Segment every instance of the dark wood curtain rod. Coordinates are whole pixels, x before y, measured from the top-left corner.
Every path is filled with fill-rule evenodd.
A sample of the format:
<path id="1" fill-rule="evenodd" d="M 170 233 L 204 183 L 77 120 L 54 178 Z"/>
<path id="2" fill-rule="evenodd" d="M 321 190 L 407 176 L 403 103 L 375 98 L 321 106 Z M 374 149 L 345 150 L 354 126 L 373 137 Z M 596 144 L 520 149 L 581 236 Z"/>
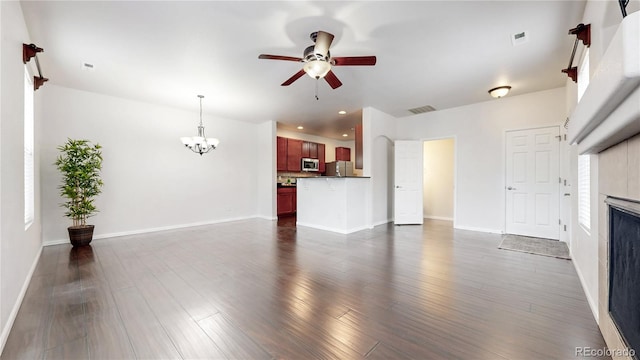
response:
<path id="1" fill-rule="evenodd" d="M 34 44 L 23 44 L 23 63 L 25 64 L 31 60 L 31 58 L 35 58 L 35 62 L 38 73 L 38 76 L 34 76 L 34 91 L 44 84 L 44 82 L 48 81 L 48 78 L 43 77 L 40 65 L 38 60 L 37 53 L 45 51 L 39 47 Z"/>
<path id="2" fill-rule="evenodd" d="M 576 35 L 576 37 L 570 58 L 568 68 L 560 70 L 568 75 L 574 82 L 577 82 L 578 71 L 577 67 L 572 66 L 574 59 L 577 47 L 579 41 L 582 41 L 585 46 L 588 47 L 590 46 L 590 24 L 585 25 L 581 23 L 575 28 L 569 30 L 568 35 Z"/>

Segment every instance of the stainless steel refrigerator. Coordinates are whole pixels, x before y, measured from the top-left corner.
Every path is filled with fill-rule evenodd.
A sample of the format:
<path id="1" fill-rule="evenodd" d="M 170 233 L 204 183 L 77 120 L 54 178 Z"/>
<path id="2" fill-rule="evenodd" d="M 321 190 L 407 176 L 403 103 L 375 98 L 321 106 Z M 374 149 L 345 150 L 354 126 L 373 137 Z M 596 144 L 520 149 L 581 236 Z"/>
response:
<path id="1" fill-rule="evenodd" d="M 332 162 L 325 163 L 325 176 L 353 176 L 353 162 L 347 161 L 336 161 Z"/>

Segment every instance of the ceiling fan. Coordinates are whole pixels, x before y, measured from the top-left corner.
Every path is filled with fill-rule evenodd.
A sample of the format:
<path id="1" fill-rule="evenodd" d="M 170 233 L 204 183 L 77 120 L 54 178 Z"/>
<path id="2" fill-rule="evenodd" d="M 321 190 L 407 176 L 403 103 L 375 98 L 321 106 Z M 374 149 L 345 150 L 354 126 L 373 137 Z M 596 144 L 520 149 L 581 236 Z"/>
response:
<path id="1" fill-rule="evenodd" d="M 301 77 L 306 73 L 311 77 L 317 79 L 324 78 L 333 90 L 339 87 L 343 84 L 332 71 L 332 66 L 372 66 L 376 64 L 376 56 L 338 57 L 331 57 L 329 49 L 335 35 L 322 31 L 310 33 L 310 37 L 316 44 L 306 48 L 302 58 L 286 56 L 263 54 L 259 55 L 259 59 L 266 59 L 292 61 L 304 63 L 303 68 L 287 80 L 280 85 L 283 86 L 288 86 Z"/>

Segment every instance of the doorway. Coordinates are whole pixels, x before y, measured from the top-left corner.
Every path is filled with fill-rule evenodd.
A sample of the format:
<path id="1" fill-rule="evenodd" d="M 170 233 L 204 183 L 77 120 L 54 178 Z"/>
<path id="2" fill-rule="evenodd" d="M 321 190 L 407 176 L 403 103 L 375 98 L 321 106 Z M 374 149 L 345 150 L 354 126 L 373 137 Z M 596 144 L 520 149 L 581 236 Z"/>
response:
<path id="1" fill-rule="evenodd" d="M 441 139 L 428 140 L 423 142 L 423 210 L 424 218 L 437 220 L 454 221 L 455 217 L 455 138 L 443 138 Z"/>

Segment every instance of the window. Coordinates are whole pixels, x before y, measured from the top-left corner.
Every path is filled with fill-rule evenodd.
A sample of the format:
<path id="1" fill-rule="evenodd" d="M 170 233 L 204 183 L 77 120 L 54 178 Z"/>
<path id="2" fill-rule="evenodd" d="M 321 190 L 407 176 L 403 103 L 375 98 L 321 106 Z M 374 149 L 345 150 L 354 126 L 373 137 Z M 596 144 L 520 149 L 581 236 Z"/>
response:
<path id="1" fill-rule="evenodd" d="M 590 231 L 590 159 L 590 155 L 579 155 L 578 158 L 578 220 L 580 225 L 588 232 Z"/>
<path id="2" fill-rule="evenodd" d="M 34 183 L 35 179 L 34 168 L 34 89 L 31 75 L 25 66 L 24 95 L 24 176 L 25 230 L 33 223 L 35 215 L 35 187 Z"/>
<path id="3" fill-rule="evenodd" d="M 590 79 L 589 76 L 589 49 L 586 47 L 582 61 L 578 70 L 578 79 L 577 84 L 578 88 L 577 90 L 578 102 L 580 101 L 585 91 L 589 84 Z"/>

